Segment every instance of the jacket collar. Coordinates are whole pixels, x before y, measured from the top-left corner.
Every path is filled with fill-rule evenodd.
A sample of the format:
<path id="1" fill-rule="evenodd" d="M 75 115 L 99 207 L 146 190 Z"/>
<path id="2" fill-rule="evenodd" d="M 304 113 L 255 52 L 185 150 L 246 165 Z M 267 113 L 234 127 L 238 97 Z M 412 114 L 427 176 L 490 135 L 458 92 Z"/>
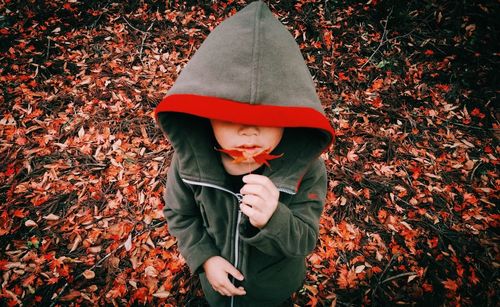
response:
<path id="1" fill-rule="evenodd" d="M 216 143 L 208 121 L 202 120 L 195 121 L 191 119 L 189 133 L 184 129 L 171 129 L 170 139 L 174 141 L 174 147 L 177 151 L 183 153 L 178 156 L 179 160 L 179 171 L 182 178 L 193 181 L 208 183 L 213 185 L 228 186 L 228 175 L 222 165 L 220 153 L 214 149 Z M 297 192 L 301 180 L 311 162 L 319 156 L 324 148 L 312 138 L 310 129 L 286 128 L 281 141 L 275 149 L 272 154 L 285 154 L 281 158 L 269 161 L 270 167 L 265 168 L 263 175 L 269 177 L 278 189 L 292 194 Z M 187 122 L 185 118 L 178 121 Z M 178 142 L 174 140 L 183 140 Z"/>

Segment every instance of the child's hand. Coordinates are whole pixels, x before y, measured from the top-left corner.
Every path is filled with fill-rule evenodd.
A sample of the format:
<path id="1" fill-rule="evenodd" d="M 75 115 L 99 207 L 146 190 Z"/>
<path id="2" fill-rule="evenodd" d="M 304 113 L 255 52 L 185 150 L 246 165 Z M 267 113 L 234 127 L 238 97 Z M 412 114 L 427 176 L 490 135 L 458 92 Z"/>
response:
<path id="1" fill-rule="evenodd" d="M 240 191 L 244 195 L 240 207 L 241 211 L 248 216 L 250 222 L 254 227 L 261 228 L 265 226 L 278 206 L 279 195 L 279 191 L 270 179 L 265 176 L 254 174 L 243 176 L 243 181 L 245 184 Z"/>
<path id="2" fill-rule="evenodd" d="M 213 289 L 218 292 L 222 295 L 227 296 L 241 295 L 245 295 L 246 293 L 243 287 L 236 288 L 231 282 L 228 277 L 228 274 L 230 274 L 234 277 L 240 281 L 244 279 L 243 275 L 235 268 L 232 264 L 222 257 L 218 256 L 213 256 L 204 262 L 203 267 L 207 278 Z"/>

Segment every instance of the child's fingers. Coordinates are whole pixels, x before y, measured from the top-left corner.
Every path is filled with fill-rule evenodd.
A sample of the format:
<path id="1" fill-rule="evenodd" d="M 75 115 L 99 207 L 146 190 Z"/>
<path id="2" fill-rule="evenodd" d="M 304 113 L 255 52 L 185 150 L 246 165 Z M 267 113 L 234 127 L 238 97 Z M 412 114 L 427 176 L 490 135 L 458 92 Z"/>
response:
<path id="1" fill-rule="evenodd" d="M 247 184 L 241 189 L 243 189 L 247 186 L 254 187 L 253 193 L 259 194 L 263 194 L 275 197 L 279 197 L 279 192 L 274 184 L 268 177 L 254 174 L 250 174 L 243 177 L 243 182 Z M 243 193 L 245 192 L 240 192 Z"/>
<path id="2" fill-rule="evenodd" d="M 243 287 L 239 286 L 241 287 L 236 288 L 236 291 L 233 292 L 233 295 L 245 295 L 246 293 L 246 292 Z"/>
<path id="3" fill-rule="evenodd" d="M 217 289 L 213 289 L 216 291 L 220 293 L 221 295 L 226 296 L 230 296 L 230 291 L 227 290 L 223 287 L 218 287 Z"/>
<path id="4" fill-rule="evenodd" d="M 237 288 L 232 284 L 228 278 L 227 277 L 222 286 L 223 289 L 220 289 L 228 296 L 238 295 L 242 295 L 246 294 L 245 290 L 241 287 Z M 240 281 L 244 279 L 243 275 L 233 266 L 230 263 L 226 268 L 226 272 L 228 273 Z"/>
<path id="5" fill-rule="evenodd" d="M 275 187 L 274 183 L 266 176 L 254 174 L 251 174 L 244 176 L 242 179 L 244 183 L 253 184 L 257 184 L 262 185 L 266 187 Z"/>
<path id="6" fill-rule="evenodd" d="M 266 176 L 255 174 L 249 174 L 247 175 L 246 175 L 242 178 L 243 182 L 248 183 L 253 183 L 268 184 L 273 182 Z"/>
<path id="7" fill-rule="evenodd" d="M 269 189 L 268 189 L 262 185 L 258 184 L 245 184 L 240 190 L 240 194 L 246 195 L 250 194 L 257 195 L 264 199 L 271 197 L 271 193 Z"/>
<path id="8" fill-rule="evenodd" d="M 244 277 L 241 272 L 240 272 L 231 264 L 229 262 L 226 268 L 226 272 L 228 273 L 237 279 L 241 281 L 245 278 Z"/>
<path id="9" fill-rule="evenodd" d="M 245 295 L 246 293 L 246 292 L 243 288 L 243 287 L 236 288 L 233 284 L 229 282 L 228 288 L 226 290 L 229 294 L 229 296 L 240 295 Z"/>
<path id="10" fill-rule="evenodd" d="M 240 210 L 247 216 L 252 220 L 258 212 L 256 209 L 245 204 L 241 204 L 240 206 Z"/>
<path id="11" fill-rule="evenodd" d="M 244 195 L 242 199 L 242 203 L 254 209 L 261 211 L 264 201 L 261 197 L 255 195 L 249 194 L 245 195 Z"/>

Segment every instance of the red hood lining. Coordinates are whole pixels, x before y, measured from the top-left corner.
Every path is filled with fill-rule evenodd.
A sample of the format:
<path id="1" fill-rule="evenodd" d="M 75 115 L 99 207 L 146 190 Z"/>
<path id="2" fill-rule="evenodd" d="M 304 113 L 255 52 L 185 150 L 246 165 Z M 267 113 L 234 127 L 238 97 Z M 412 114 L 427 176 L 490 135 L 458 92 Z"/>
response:
<path id="1" fill-rule="evenodd" d="M 328 120 L 323 114 L 311 108 L 296 106 L 281 106 L 263 105 L 243 103 L 215 97 L 187 94 L 175 94 L 166 97 L 158 104 L 154 111 L 154 116 L 158 123 L 158 113 L 163 112 L 179 112 L 207 118 L 240 123 L 244 124 L 274 127 L 300 127 L 321 129 L 330 134 L 331 138 L 330 144 L 334 141 L 335 133 Z"/>

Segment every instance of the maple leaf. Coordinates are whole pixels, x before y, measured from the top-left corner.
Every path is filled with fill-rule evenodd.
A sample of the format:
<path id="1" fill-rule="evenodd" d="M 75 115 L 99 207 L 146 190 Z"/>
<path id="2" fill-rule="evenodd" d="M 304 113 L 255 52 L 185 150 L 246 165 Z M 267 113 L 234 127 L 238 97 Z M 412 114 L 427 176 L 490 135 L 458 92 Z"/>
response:
<path id="1" fill-rule="evenodd" d="M 283 155 L 283 153 L 279 155 L 273 155 L 269 154 L 270 150 L 268 149 L 258 154 L 253 156 L 254 161 L 260 164 L 261 163 L 263 163 L 270 167 L 270 164 L 267 162 L 270 160 L 276 159 L 282 157 Z"/>
<path id="2" fill-rule="evenodd" d="M 270 168 L 269 160 L 277 159 L 283 156 L 283 154 L 277 155 L 273 155 L 269 154 L 270 149 L 266 149 L 254 155 L 249 157 L 245 155 L 245 151 L 238 149 L 226 149 L 220 148 L 222 149 L 215 148 L 216 150 L 227 154 L 234 159 L 231 163 L 241 163 L 253 159 L 257 163 L 266 165 Z"/>
<path id="3" fill-rule="evenodd" d="M 27 216 L 28 212 L 23 210 L 24 209 L 16 209 L 13 214 L 16 217 L 23 218 Z"/>
<path id="4" fill-rule="evenodd" d="M 371 88 L 374 92 L 375 91 L 381 88 L 382 88 L 384 80 L 382 79 L 377 79 L 373 81 Z"/>
<path id="5" fill-rule="evenodd" d="M 471 266 L 469 269 L 470 272 L 469 281 L 475 285 L 480 281 L 477 277 L 476 273 L 475 275 L 475 271 Z"/>
<path id="6" fill-rule="evenodd" d="M 234 163 L 240 163 L 246 161 L 247 159 L 245 156 L 243 151 L 242 150 L 232 149 L 226 149 L 220 148 L 222 149 L 215 148 L 216 150 L 227 154 L 235 160 L 231 161 Z"/>
<path id="7" fill-rule="evenodd" d="M 318 299 L 316 297 L 309 295 L 308 294 L 309 299 L 310 299 L 308 303 L 307 302 L 307 306 L 309 306 L 313 307 L 317 306 L 318 302 Z"/>
<path id="8" fill-rule="evenodd" d="M 338 285 L 341 289 L 354 288 L 356 285 L 356 278 L 357 280 L 356 274 L 354 270 L 348 270 L 345 266 L 340 269 L 340 274 L 337 280 Z"/>
<path id="9" fill-rule="evenodd" d="M 36 276 L 37 275 L 32 274 L 30 275 L 25 279 L 24 279 L 22 284 L 26 287 L 33 284 L 35 280 Z"/>
<path id="10" fill-rule="evenodd" d="M 4 259 L 0 259 L 0 271 L 5 271 L 6 269 L 6 265 L 7 265 L 9 261 L 8 261 Z"/>
<path id="11" fill-rule="evenodd" d="M 428 49 L 424 51 L 424 54 L 428 56 L 430 56 L 434 54 L 434 51 L 429 49 Z"/>
<path id="12" fill-rule="evenodd" d="M 330 31 L 326 31 L 323 33 L 324 43 L 325 45 L 328 50 L 331 50 L 332 44 L 332 35 Z"/>
<path id="13" fill-rule="evenodd" d="M 445 279 L 447 280 L 442 282 L 445 288 L 454 292 L 458 289 L 458 285 L 457 284 L 454 280 L 449 279 Z"/>
<path id="14" fill-rule="evenodd" d="M 339 72 L 341 73 L 338 73 L 339 80 L 344 81 L 349 81 L 349 77 L 344 74 L 346 73 L 342 72 Z"/>

